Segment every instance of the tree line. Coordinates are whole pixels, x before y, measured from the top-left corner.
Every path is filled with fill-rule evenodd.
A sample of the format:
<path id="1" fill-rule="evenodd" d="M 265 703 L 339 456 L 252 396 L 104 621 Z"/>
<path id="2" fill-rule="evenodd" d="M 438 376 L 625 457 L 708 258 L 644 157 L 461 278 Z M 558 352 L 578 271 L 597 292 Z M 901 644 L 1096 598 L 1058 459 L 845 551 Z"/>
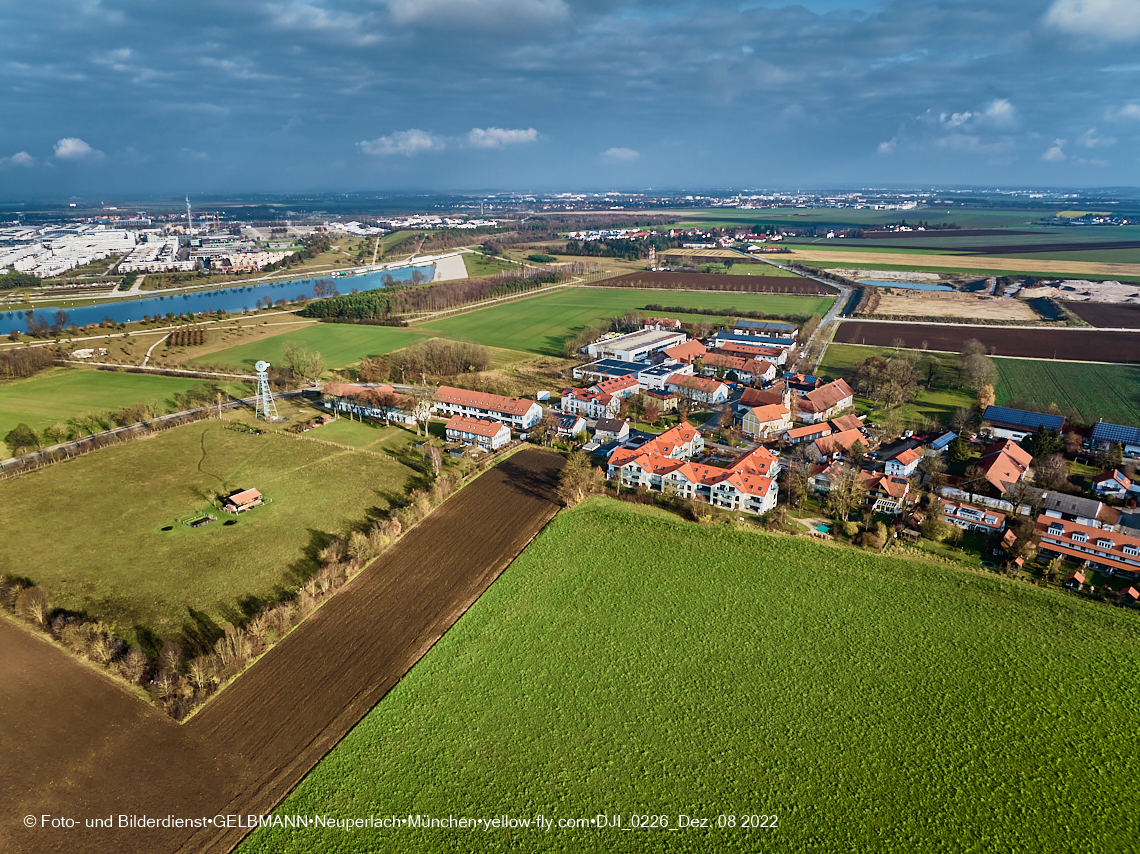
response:
<path id="1" fill-rule="evenodd" d="M 191 346 L 202 345 L 206 343 L 207 333 L 205 327 L 201 325 L 181 327 L 171 332 L 168 341 L 168 346 L 174 347 L 181 346 Z"/>

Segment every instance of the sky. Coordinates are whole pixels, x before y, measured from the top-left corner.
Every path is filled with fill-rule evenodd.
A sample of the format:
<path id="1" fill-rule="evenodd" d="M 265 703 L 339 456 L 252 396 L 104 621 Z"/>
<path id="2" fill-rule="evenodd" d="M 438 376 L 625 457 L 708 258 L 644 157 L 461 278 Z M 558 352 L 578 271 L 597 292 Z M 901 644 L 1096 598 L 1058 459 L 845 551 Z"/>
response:
<path id="1" fill-rule="evenodd" d="M 3 4 L 0 25 L 0 198 L 109 194 L 501 189 L 517 191 L 701 188 L 795 188 L 940 185 L 1078 187 L 1140 186 L 1140 0 L 805 0 L 801 3 L 634 0 L 201 0 L 159 4 L 150 0 L 43 0 Z"/>

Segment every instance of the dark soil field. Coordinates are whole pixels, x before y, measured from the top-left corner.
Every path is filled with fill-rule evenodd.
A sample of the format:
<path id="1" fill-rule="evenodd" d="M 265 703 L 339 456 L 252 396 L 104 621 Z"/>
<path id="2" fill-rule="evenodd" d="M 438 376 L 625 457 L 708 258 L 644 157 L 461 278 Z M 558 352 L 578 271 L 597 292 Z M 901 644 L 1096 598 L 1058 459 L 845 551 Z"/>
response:
<path id="1" fill-rule="evenodd" d="M 879 231 L 863 230 L 862 239 L 874 240 L 908 238 L 967 237 L 1022 235 L 1032 235 L 1042 233 L 1031 231 L 1020 231 L 1001 229 L 928 229 L 921 231 L 900 232 L 892 231 Z"/>
<path id="2" fill-rule="evenodd" d="M 691 290 L 708 290 L 746 292 L 761 292 L 836 296 L 839 292 L 837 288 L 809 279 L 784 276 L 736 276 L 724 274 L 643 271 L 628 274 L 599 282 L 599 286 Z"/>
<path id="3" fill-rule="evenodd" d="M 1140 329 L 1140 305 L 1090 302 L 1065 302 L 1065 306 L 1082 319 L 1096 327 L 1107 328 Z"/>
<path id="4" fill-rule="evenodd" d="M 0 679 L 5 687 L 0 709 L 6 756 L 0 766 L 0 793 L 8 813 L 0 825 L 0 852 L 227 852 L 248 832 L 248 827 L 118 828 L 119 815 L 190 819 L 267 813 L 410 669 L 490 585 L 558 510 L 552 498 L 560 457 L 528 449 L 507 460 L 450 499 L 185 724 L 181 726 L 57 648 L 7 621 L 0 621 Z M 74 828 L 25 827 L 23 817 L 46 815 L 75 820 Z M 113 827 L 87 828 L 86 822 L 111 817 Z"/>
<path id="5" fill-rule="evenodd" d="M 1011 328 L 942 324 L 879 323 L 875 322 L 846 321 L 841 323 L 834 339 L 836 343 L 863 344 L 884 347 L 894 346 L 895 340 L 902 339 L 904 347 L 918 349 L 924 342 L 929 350 L 958 352 L 967 339 L 978 339 L 997 355 L 1016 357 L 1123 363 L 1140 363 L 1140 332 L 1110 332 L 1077 328 Z"/>

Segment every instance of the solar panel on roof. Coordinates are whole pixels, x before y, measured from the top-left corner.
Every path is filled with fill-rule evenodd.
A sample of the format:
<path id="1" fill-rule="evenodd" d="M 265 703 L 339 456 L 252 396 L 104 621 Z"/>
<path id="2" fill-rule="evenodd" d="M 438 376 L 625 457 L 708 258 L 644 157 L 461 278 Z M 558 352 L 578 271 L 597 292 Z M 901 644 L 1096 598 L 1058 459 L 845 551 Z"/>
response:
<path id="1" fill-rule="evenodd" d="M 1094 441 L 1119 442 L 1127 444 L 1140 444 L 1140 429 L 1133 427 L 1102 422 L 1098 422 L 1094 427 L 1091 436 Z"/>
<path id="2" fill-rule="evenodd" d="M 1062 429 L 1064 422 L 1064 417 L 995 406 L 987 407 L 983 416 L 983 420 L 1016 426 L 1021 426 L 1033 429 L 1043 425 L 1046 429 Z"/>

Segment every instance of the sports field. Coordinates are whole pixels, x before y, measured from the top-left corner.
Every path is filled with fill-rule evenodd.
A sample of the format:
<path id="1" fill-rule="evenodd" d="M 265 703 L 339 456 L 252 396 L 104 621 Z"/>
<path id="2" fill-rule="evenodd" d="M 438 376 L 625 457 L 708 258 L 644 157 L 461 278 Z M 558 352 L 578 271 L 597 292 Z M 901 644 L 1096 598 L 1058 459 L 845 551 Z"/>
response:
<path id="1" fill-rule="evenodd" d="M 239 599 L 254 607 L 283 588 L 293 588 L 316 567 L 314 559 L 326 535 L 339 534 L 365 519 L 371 509 L 387 509 L 386 495 L 401 494 L 411 470 L 386 459 L 274 434 L 255 436 L 223 428 L 224 422 L 210 421 L 179 427 L 0 483 L 0 522 L 10 554 L 21 556 L 9 569 L 47 587 L 56 607 L 71 608 L 107 622 L 119 636 L 133 643 L 151 633 L 168 640 L 193 631 L 197 623 L 216 626 L 240 619 Z M 212 511 L 220 519 L 195 530 L 180 521 L 209 507 L 212 495 L 252 486 L 273 501 L 239 516 L 235 525 L 225 526 L 226 514 Z"/>
<path id="2" fill-rule="evenodd" d="M 89 413 L 98 413 L 141 402 L 157 401 L 163 410 L 173 404 L 173 395 L 203 383 L 202 379 L 184 378 L 75 369 L 55 369 L 36 376 L 0 384 L 0 438 L 22 421 L 37 430 Z M 239 383 L 228 384 L 222 383 L 223 387 L 240 396 L 251 394 L 253 390 Z"/>
<path id="3" fill-rule="evenodd" d="M 375 357 L 406 346 L 425 334 L 417 329 L 351 324 L 317 323 L 298 328 L 294 328 L 273 337 L 240 345 L 191 359 L 191 364 L 228 365 L 252 371 L 255 362 L 261 359 L 278 364 L 282 364 L 284 348 L 290 341 L 308 350 L 319 352 L 324 358 L 327 367 L 336 369 L 358 362 L 364 357 Z"/>
<path id="4" fill-rule="evenodd" d="M 1000 377 L 994 389 L 997 405 L 1014 405 L 1044 412 L 1053 403 L 1069 417 L 1076 417 L 1081 423 L 1094 424 L 1098 419 L 1125 425 L 1140 426 L 1140 366 L 1004 359 L 995 359 Z"/>
<path id="5" fill-rule="evenodd" d="M 632 310 L 644 311 L 647 304 L 724 309 L 723 316 L 666 313 L 688 322 L 721 322 L 737 310 L 758 311 L 781 316 L 824 314 L 832 301 L 828 298 L 775 294 L 676 291 L 670 290 L 646 291 L 622 289 L 574 288 L 516 301 L 418 325 L 413 328 L 441 337 L 474 341 L 494 347 L 546 355 L 561 355 L 565 341 L 583 327 L 595 325 Z"/>
<path id="6" fill-rule="evenodd" d="M 557 517 L 462 619 L 276 810 L 279 815 L 483 817 L 570 819 L 610 816 L 629 828 L 643 815 L 664 815 L 672 828 L 681 814 L 711 821 L 706 829 L 501 829 L 260 829 L 238 849 L 242 854 L 383 848 L 387 851 L 708 850 L 943 851 L 951 837 L 955 851 L 1120 850 L 1132 843 L 1132 783 L 1140 772 L 1140 754 L 1122 721 L 1131 721 L 1140 647 L 1133 614 L 1002 579 L 723 526 L 702 528 L 648 509 L 597 499 Z M 743 815 L 777 816 L 777 830 L 741 828 Z M 730 816 L 737 827 L 717 829 L 718 816 Z"/>

